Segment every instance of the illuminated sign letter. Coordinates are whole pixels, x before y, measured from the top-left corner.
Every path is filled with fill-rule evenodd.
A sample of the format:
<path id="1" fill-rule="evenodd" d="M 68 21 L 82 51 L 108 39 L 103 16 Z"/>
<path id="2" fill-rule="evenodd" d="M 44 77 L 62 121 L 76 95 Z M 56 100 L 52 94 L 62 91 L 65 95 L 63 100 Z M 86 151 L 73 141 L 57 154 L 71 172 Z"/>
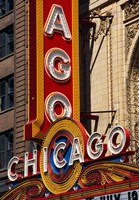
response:
<path id="1" fill-rule="evenodd" d="M 55 121 L 59 118 L 64 117 L 71 117 L 72 110 L 71 105 L 69 101 L 66 96 L 61 93 L 55 92 L 51 94 L 46 98 L 45 103 L 45 114 L 48 119 L 51 119 L 49 120 L 53 122 Z M 56 113 L 56 109 L 58 106 L 61 107 L 62 110 L 60 114 L 58 114 Z"/>
<path id="2" fill-rule="evenodd" d="M 82 163 L 84 162 L 84 158 L 83 157 L 81 148 L 80 143 L 78 138 L 74 138 L 72 146 L 72 148 L 69 164 L 70 166 L 73 165 L 74 161 L 79 160 L 81 164 Z"/>
<path id="3" fill-rule="evenodd" d="M 97 159 L 103 155 L 101 154 L 105 154 L 104 148 L 104 144 L 101 144 L 103 143 L 99 141 L 102 139 L 102 135 L 100 133 L 96 132 L 92 134 L 91 135 L 87 143 L 87 151 L 88 155 L 90 158 L 95 160 L 96 159 Z"/>
<path id="4" fill-rule="evenodd" d="M 108 141 L 108 147 L 112 154 L 118 154 L 127 150 L 128 146 L 129 146 L 130 136 L 129 132 L 125 129 L 120 126 L 117 126 L 113 128 L 109 134 Z M 119 136 L 119 140 L 118 138 Z"/>
<path id="5" fill-rule="evenodd" d="M 46 147 L 43 148 L 44 155 L 43 159 L 44 165 L 44 172 L 47 172 L 47 158 L 48 148 Z"/>
<path id="6" fill-rule="evenodd" d="M 69 40 L 71 39 L 71 35 L 68 25 L 64 12 L 61 6 L 57 5 L 52 5 L 51 9 L 46 22 L 45 25 L 45 34 L 49 36 L 53 35 L 53 32 L 56 31 L 63 33 L 64 37 Z"/>
<path id="7" fill-rule="evenodd" d="M 33 175 L 37 174 L 37 150 L 34 150 L 33 153 L 33 158 L 29 160 L 29 155 L 28 154 L 30 153 L 26 152 L 25 154 L 25 158 L 24 163 L 25 161 L 24 166 L 24 177 L 27 177 L 28 175 L 28 167 L 32 166 L 33 168 L 32 172 L 33 171 L 32 175 L 33 173 Z"/>
<path id="8" fill-rule="evenodd" d="M 19 163 L 20 161 L 21 160 L 17 157 L 13 157 L 9 162 L 8 165 L 7 169 L 8 167 L 8 177 L 10 181 L 15 181 L 19 178 L 23 178 L 20 174 L 16 174 L 14 171 L 15 165 Z"/>
<path id="9" fill-rule="evenodd" d="M 54 162 L 57 168 L 62 168 L 66 165 L 67 161 L 65 159 L 61 159 L 61 155 L 63 158 L 62 154 L 63 156 L 62 151 L 64 151 L 65 147 L 66 147 L 66 143 L 62 142 L 58 143 L 60 144 L 57 144 L 54 150 L 54 157 L 53 155 L 54 159 L 53 157 L 54 161 Z"/>
<path id="10" fill-rule="evenodd" d="M 68 80 L 69 80 L 69 79 L 71 75 L 71 67 L 69 63 L 70 63 L 70 59 L 68 55 L 64 50 L 57 48 L 54 48 L 50 49 L 47 53 L 45 57 L 45 69 L 49 76 L 56 81 L 60 82 L 64 82 Z M 55 65 L 55 61 L 59 61 L 60 63 L 58 65 L 58 69 L 56 69 Z"/>

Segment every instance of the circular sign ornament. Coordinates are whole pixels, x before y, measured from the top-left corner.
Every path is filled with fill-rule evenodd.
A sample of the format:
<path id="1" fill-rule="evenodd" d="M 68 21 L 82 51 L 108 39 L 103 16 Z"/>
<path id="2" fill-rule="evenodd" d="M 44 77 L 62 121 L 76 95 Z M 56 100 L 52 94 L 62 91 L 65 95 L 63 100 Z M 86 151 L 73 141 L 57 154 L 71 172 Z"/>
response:
<path id="1" fill-rule="evenodd" d="M 80 175 L 82 169 L 82 165 L 78 160 L 74 161 L 73 165 L 69 165 L 71 150 L 72 152 L 72 145 L 74 138 L 78 138 L 79 140 L 82 153 L 83 158 L 84 157 L 86 156 L 85 145 L 87 141 L 87 136 L 85 128 L 83 127 L 81 123 L 75 120 L 68 118 L 64 118 L 55 122 L 52 126 L 48 131 L 45 138 L 44 139 L 41 149 L 40 158 L 40 171 L 43 182 L 46 187 L 51 193 L 55 194 L 59 194 L 64 193 L 70 190 L 74 185 L 78 179 Z M 45 159 L 46 154 L 44 154 L 44 148 L 46 148 L 47 146 L 47 171 L 44 170 L 46 162 L 44 161 Z M 58 156 L 59 165 L 57 165 L 57 161 L 55 157 L 55 154 L 57 158 Z M 58 152 L 57 150 L 58 146 L 60 150 Z"/>

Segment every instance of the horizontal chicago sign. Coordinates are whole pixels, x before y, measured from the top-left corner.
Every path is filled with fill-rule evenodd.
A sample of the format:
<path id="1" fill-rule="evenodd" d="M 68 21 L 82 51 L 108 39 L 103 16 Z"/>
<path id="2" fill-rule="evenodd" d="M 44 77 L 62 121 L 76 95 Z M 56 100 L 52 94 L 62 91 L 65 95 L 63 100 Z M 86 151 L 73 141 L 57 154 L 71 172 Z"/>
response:
<path id="1" fill-rule="evenodd" d="M 41 151 L 34 150 L 31 158 L 28 152 L 25 153 L 24 162 L 24 177 L 34 175 L 40 172 L 44 184 L 49 191 L 55 194 L 59 194 L 62 192 L 66 192 L 70 190 L 78 180 L 82 173 L 86 174 L 88 172 L 83 170 L 83 165 L 88 166 L 95 161 L 100 160 L 106 158 L 107 150 L 112 157 L 118 157 L 119 154 L 124 154 L 129 146 L 130 139 L 130 135 L 127 130 L 120 126 L 115 126 L 110 132 L 108 136 L 108 142 L 105 141 L 105 136 L 98 132 L 93 132 L 90 136 L 86 130 L 78 120 L 64 118 L 57 121 L 52 126 L 48 131 L 41 146 Z M 8 164 L 8 176 L 11 181 L 15 181 L 20 178 L 22 178 L 22 175 L 16 173 L 15 166 L 21 162 L 21 159 L 17 157 L 13 157 Z M 82 188 L 83 185 L 82 178 L 79 183 Z M 119 143 L 117 141 L 119 137 Z M 123 162 L 124 160 L 119 161 Z"/>

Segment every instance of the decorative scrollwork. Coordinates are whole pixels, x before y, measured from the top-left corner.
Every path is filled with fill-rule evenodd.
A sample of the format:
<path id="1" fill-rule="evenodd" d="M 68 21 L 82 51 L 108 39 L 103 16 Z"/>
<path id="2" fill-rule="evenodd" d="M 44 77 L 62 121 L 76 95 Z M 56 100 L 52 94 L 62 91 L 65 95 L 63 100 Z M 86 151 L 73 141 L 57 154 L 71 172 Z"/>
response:
<path id="1" fill-rule="evenodd" d="M 22 183 L 15 188 L 14 188 L 9 191 L 3 196 L 2 196 L 1 200 L 29 200 L 33 198 L 43 197 L 45 192 L 45 188 L 43 183 L 41 182 L 43 181 L 33 179 L 29 179 L 31 180 L 28 180 L 23 183 Z"/>
<path id="2" fill-rule="evenodd" d="M 93 10 L 90 14 L 90 19 L 92 19 L 92 21 L 96 23 L 97 26 L 96 27 L 95 36 L 94 34 L 94 39 L 97 40 L 100 35 L 107 35 L 107 32 L 112 22 L 112 14 L 111 12 L 107 12 L 102 14 L 100 9 L 95 9 L 97 10 Z"/>
<path id="3" fill-rule="evenodd" d="M 133 165 L 129 165 L 122 163 L 116 163 L 110 162 L 106 163 L 102 162 L 104 163 L 99 163 L 92 165 L 91 165 L 84 169 L 80 178 L 78 182 L 81 188 L 83 188 L 95 185 L 99 185 L 110 184 L 110 183 L 124 181 L 124 180 L 134 178 L 138 176 L 139 178 L 139 168 L 138 168 Z"/>
<path id="4" fill-rule="evenodd" d="M 133 17 L 134 17 L 139 14 L 139 3 L 137 2 L 138 3 L 131 4 L 129 3 L 125 4 L 124 9 L 125 16 L 125 20 L 127 20 Z"/>
<path id="5" fill-rule="evenodd" d="M 137 22 L 126 27 L 126 54 L 127 56 L 130 49 L 132 42 L 135 37 L 137 32 L 139 29 L 139 21 L 137 21 Z"/>

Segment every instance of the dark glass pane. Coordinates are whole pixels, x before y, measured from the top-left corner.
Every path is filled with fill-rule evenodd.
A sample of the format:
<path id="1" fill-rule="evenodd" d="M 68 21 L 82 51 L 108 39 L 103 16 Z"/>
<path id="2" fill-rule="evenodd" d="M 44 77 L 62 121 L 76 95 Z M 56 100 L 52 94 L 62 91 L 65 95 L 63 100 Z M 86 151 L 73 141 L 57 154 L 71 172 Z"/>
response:
<path id="1" fill-rule="evenodd" d="M 10 129 L 10 131 L 6 132 L 1 135 L 0 136 L 0 169 L 5 168 L 6 168 L 9 161 L 13 155 L 13 133 Z"/>
<path id="2" fill-rule="evenodd" d="M 8 7 L 9 7 L 8 11 L 9 11 L 13 9 L 13 0 L 8 0 Z"/>
<path id="3" fill-rule="evenodd" d="M 13 41 L 13 26 L 9 26 L 6 32 L 7 32 L 7 33 L 9 37 L 10 42 L 12 39 Z"/>
<path id="4" fill-rule="evenodd" d="M 5 165 L 5 152 L 0 152 L 0 169 L 7 167 Z"/>
<path id="5" fill-rule="evenodd" d="M 8 36 L 7 35 L 8 45 L 8 54 L 12 53 L 14 51 L 14 47 L 13 36 L 13 26 L 9 27 L 9 29 L 7 30 L 7 34 Z"/>
<path id="6" fill-rule="evenodd" d="M 5 139 L 4 135 L 0 135 L 0 169 L 5 167 Z"/>
<path id="7" fill-rule="evenodd" d="M 14 96 L 12 92 L 10 95 L 9 93 L 9 100 L 8 98 L 9 103 L 8 101 L 8 107 L 10 108 L 14 106 Z"/>
<path id="8" fill-rule="evenodd" d="M 12 41 L 8 43 L 8 54 L 13 53 L 14 49 L 14 45 L 13 41 Z"/>
<path id="9" fill-rule="evenodd" d="M 0 33 L 0 47 L 5 45 L 6 41 L 6 36 L 5 31 L 4 33 Z"/>
<path id="10" fill-rule="evenodd" d="M 6 91 L 6 82 L 4 81 L 3 80 L 0 84 L 0 96 L 5 95 Z"/>
<path id="11" fill-rule="evenodd" d="M 6 160 L 6 166 L 13 155 L 13 132 L 9 132 L 6 136 L 7 136 L 7 147 L 6 151 L 7 149 Z"/>
<path id="12" fill-rule="evenodd" d="M 0 58 L 2 58 L 9 54 L 11 54 L 14 50 L 13 34 L 13 26 L 10 26 L 0 32 Z"/>
<path id="13" fill-rule="evenodd" d="M 14 41 L 13 40 L 13 29 L 10 29 L 8 32 L 8 42 Z"/>
<path id="14" fill-rule="evenodd" d="M 1 111 L 5 110 L 14 106 L 14 80 L 13 75 L 12 77 L 8 77 L 4 79 L 4 80 L 0 82 L 0 111 Z"/>
<path id="15" fill-rule="evenodd" d="M 7 92 L 13 92 L 14 90 L 14 81 L 13 77 L 9 79 L 9 91 Z"/>
<path id="16" fill-rule="evenodd" d="M 10 160 L 13 156 L 13 151 L 9 150 L 7 151 L 6 160 L 6 168 L 7 166 L 7 165 Z"/>
<path id="17" fill-rule="evenodd" d="M 0 58 L 4 57 L 5 55 L 5 47 L 6 49 L 5 43 L 6 45 L 5 38 L 4 39 L 3 34 L 0 34 Z"/>
<path id="18" fill-rule="evenodd" d="M 3 151 L 4 151 L 5 147 L 5 139 L 4 135 L 0 135 L 0 152 Z"/>
<path id="19" fill-rule="evenodd" d="M 6 12 L 5 3 L 6 2 L 2 1 L 0 3 L 0 16 L 5 15 Z"/>
<path id="20" fill-rule="evenodd" d="M 6 45 L 0 47 L 0 58 L 2 58 L 6 56 L 6 50 L 5 46 Z"/>
<path id="21" fill-rule="evenodd" d="M 13 0 L 0 0 L 0 16 L 4 15 L 13 9 Z"/>
<path id="22" fill-rule="evenodd" d="M 5 96 L 1 96 L 3 97 L 0 97 L 0 111 L 2 111 L 6 109 L 6 100 Z"/>
<path id="23" fill-rule="evenodd" d="M 0 4 L 5 3 L 5 0 L 0 0 Z"/>
<path id="24" fill-rule="evenodd" d="M 13 150 L 13 133 L 12 132 L 7 134 L 7 139 L 8 143 L 7 150 Z"/>

